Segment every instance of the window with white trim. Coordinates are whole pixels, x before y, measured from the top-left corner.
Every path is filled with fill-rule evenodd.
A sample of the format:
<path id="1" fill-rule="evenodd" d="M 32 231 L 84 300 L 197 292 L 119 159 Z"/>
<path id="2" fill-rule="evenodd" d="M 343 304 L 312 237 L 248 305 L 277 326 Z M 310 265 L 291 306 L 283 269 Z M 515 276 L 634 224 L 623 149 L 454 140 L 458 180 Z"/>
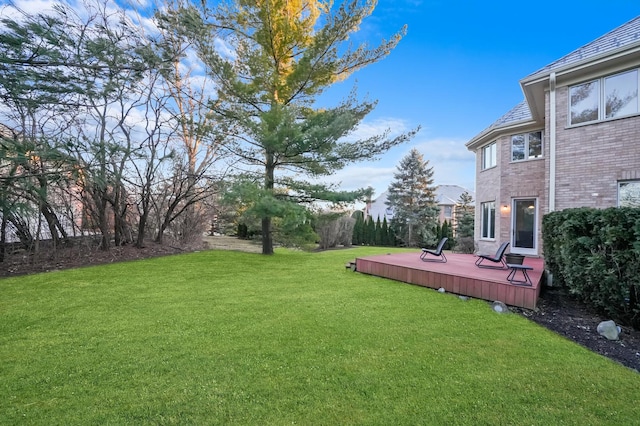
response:
<path id="1" fill-rule="evenodd" d="M 569 87 L 569 125 L 593 122 L 636 114 L 640 111 L 638 92 L 640 74 L 637 69 L 604 77 Z"/>
<path id="2" fill-rule="evenodd" d="M 540 131 L 514 135 L 513 134 L 511 141 L 511 161 L 521 161 L 538 158 L 542 156 L 542 132 Z"/>
<path id="3" fill-rule="evenodd" d="M 443 208 L 443 216 L 446 218 L 451 218 L 452 216 L 453 206 L 449 205 L 444 205 Z"/>
<path id="4" fill-rule="evenodd" d="M 618 207 L 632 207 L 636 208 L 640 207 L 640 180 L 636 180 L 634 181 L 624 181 L 618 183 Z"/>
<path id="5" fill-rule="evenodd" d="M 486 239 L 495 239 L 495 220 L 496 216 L 495 207 L 495 202 L 494 201 L 488 202 L 481 203 L 481 238 Z"/>
<path id="6" fill-rule="evenodd" d="M 498 143 L 494 142 L 482 148 L 482 170 L 484 170 L 496 166 L 497 162 L 497 144 Z"/>

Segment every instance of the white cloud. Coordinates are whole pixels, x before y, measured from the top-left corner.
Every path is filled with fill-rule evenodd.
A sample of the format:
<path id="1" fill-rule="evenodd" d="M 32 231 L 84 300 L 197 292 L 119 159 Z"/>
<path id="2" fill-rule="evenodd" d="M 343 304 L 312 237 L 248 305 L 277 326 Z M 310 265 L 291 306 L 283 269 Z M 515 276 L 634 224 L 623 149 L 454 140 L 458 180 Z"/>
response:
<path id="1" fill-rule="evenodd" d="M 452 162 L 456 161 L 473 163 L 475 159 L 475 154 L 467 149 L 465 145 L 466 140 L 439 138 L 436 139 L 419 140 L 414 143 L 412 147 L 417 149 L 432 165 L 438 162 Z"/>
<path id="2" fill-rule="evenodd" d="M 34 15 L 38 13 L 45 13 L 53 10 L 53 6 L 59 2 L 52 0 L 17 0 L 12 3 L 15 7 L 8 6 L 2 9 L 1 15 L 6 16 L 10 16 L 16 19 L 19 15 L 17 11 L 18 9 L 28 15 Z"/>
<path id="3" fill-rule="evenodd" d="M 401 159 L 408 154 L 412 148 L 416 148 L 422 153 L 425 160 L 429 160 L 429 166 L 433 167 L 435 184 L 455 184 L 473 191 L 475 187 L 475 154 L 466 149 L 464 140 L 443 138 L 431 139 L 421 138 L 413 141 L 409 144 L 394 148 L 385 155 L 379 161 L 356 164 L 349 166 L 324 180 L 333 183 L 341 183 L 341 189 L 350 190 L 372 186 L 375 192 L 374 197 L 378 196 L 387 189 L 392 180 Z M 376 128 L 376 123 L 370 123 L 364 128 L 368 130 Z M 394 120 L 386 120 L 391 123 Z"/>
<path id="4" fill-rule="evenodd" d="M 358 139 L 363 140 L 378 135 L 382 134 L 388 130 L 390 131 L 390 135 L 391 137 L 399 135 L 409 129 L 405 120 L 394 118 L 380 118 L 382 119 L 377 119 L 370 122 L 361 122 L 349 136 L 348 139 L 351 140 Z"/>
<path id="5" fill-rule="evenodd" d="M 374 188 L 375 192 L 374 197 L 385 191 L 391 181 L 396 170 L 395 166 L 387 167 L 380 165 L 379 167 L 374 164 L 368 163 L 366 166 L 358 165 L 349 166 L 324 179 L 328 183 L 340 184 L 340 189 L 345 190 L 353 190 L 361 188 L 365 188 L 370 186 Z"/>

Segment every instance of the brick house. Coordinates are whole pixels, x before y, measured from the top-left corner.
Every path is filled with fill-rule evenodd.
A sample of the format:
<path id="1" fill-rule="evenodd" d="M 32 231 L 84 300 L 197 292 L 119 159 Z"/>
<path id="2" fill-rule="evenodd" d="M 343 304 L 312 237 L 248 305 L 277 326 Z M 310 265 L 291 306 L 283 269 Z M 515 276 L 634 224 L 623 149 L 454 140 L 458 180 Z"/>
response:
<path id="1" fill-rule="evenodd" d="M 460 197 L 463 193 L 467 192 L 471 197 L 475 197 L 475 193 L 457 185 L 437 185 L 435 192 L 435 196 L 439 211 L 439 221 L 441 224 L 446 220 L 455 226 L 456 218 L 456 210 L 458 209 Z M 381 221 L 385 218 L 389 221 L 393 218 L 393 210 L 387 206 L 388 191 L 385 191 L 376 199 L 366 205 L 365 210 L 365 218 L 371 217 L 375 221 L 379 217 Z"/>
<path id="2" fill-rule="evenodd" d="M 510 241 L 510 251 L 532 256 L 542 256 L 541 226 L 542 216 L 551 211 L 577 207 L 640 206 L 640 108 L 638 90 L 640 83 L 640 16 L 520 80 L 525 100 L 468 142 L 467 148 L 476 153 L 476 239 L 480 252 L 494 252 L 502 241 Z"/>

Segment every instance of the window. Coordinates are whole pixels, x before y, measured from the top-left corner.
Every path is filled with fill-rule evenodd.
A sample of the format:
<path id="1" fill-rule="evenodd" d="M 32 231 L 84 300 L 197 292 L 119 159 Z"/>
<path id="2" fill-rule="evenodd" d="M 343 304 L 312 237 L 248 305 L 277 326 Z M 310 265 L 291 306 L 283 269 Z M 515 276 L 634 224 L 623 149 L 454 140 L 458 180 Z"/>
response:
<path id="1" fill-rule="evenodd" d="M 451 218 L 452 216 L 452 214 L 453 206 L 449 205 L 445 205 L 444 207 L 443 205 L 443 214 L 445 218 Z"/>
<path id="2" fill-rule="evenodd" d="M 613 118 L 633 114 L 638 112 L 638 72 L 636 70 L 612 76 L 605 79 L 605 118 Z"/>
<path id="3" fill-rule="evenodd" d="M 620 117 L 638 113 L 640 111 L 638 96 L 639 76 L 638 69 L 633 70 L 569 87 L 570 105 L 569 123 L 573 125 Z"/>
<path id="4" fill-rule="evenodd" d="M 497 146 L 496 142 L 494 142 L 482 148 L 482 170 L 484 170 L 496 166 L 497 162 L 497 152 L 496 148 Z"/>
<path id="5" fill-rule="evenodd" d="M 542 156 L 542 131 L 538 131 L 524 134 L 513 135 L 511 143 L 511 161 L 521 161 L 529 159 L 538 158 Z"/>
<path id="6" fill-rule="evenodd" d="M 495 202 L 486 202 L 481 204 L 481 238 L 488 239 L 495 239 Z"/>
<path id="7" fill-rule="evenodd" d="M 618 207 L 640 207 L 640 181 L 626 181 L 624 182 L 619 182 L 618 189 Z"/>
<path id="8" fill-rule="evenodd" d="M 599 80 L 595 80 L 590 82 L 575 86 L 570 88 L 570 124 L 576 124 L 598 120 L 599 114 Z"/>

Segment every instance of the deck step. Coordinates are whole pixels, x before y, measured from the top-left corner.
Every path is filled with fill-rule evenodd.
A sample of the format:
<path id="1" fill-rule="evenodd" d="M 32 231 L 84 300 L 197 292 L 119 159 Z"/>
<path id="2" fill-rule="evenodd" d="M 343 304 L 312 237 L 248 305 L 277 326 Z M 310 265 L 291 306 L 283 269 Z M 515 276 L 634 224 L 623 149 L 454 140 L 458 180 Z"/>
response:
<path id="1" fill-rule="evenodd" d="M 354 260 L 352 261 L 350 261 L 345 264 L 345 268 L 348 269 L 353 270 L 351 271 L 356 271 L 356 261 Z"/>

